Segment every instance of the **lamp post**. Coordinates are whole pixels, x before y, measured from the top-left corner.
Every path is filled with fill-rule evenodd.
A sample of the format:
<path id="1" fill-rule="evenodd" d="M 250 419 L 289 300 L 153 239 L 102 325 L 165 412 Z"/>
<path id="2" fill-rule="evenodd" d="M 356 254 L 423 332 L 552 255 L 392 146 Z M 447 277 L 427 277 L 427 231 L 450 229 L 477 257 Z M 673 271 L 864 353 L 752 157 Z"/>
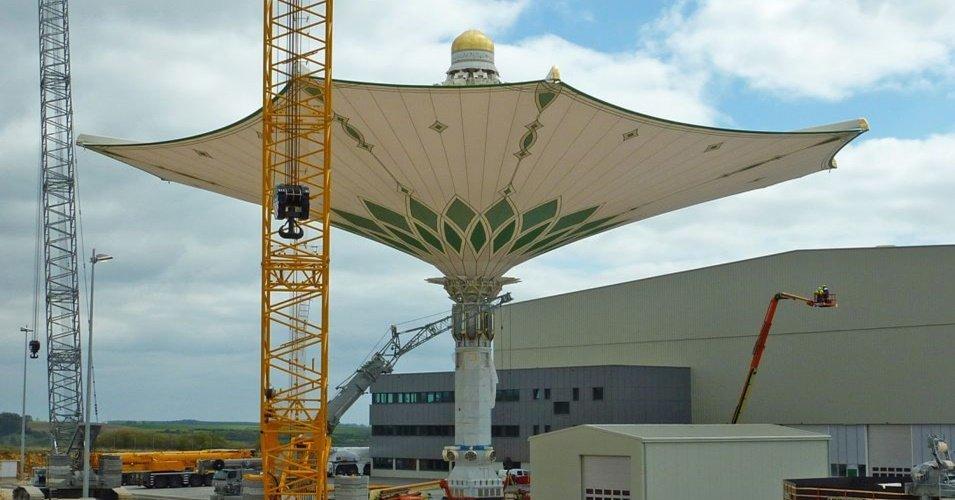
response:
<path id="1" fill-rule="evenodd" d="M 25 404 L 26 400 L 27 359 L 29 355 L 29 335 L 33 330 L 25 326 L 19 329 L 24 335 L 24 348 L 23 371 L 22 391 L 21 414 L 21 431 L 20 454 L 20 468 L 19 473 L 22 477 L 26 463 L 25 460 L 26 456 L 25 452 L 26 416 L 26 408 Z"/>
<path id="2" fill-rule="evenodd" d="M 89 302 L 88 327 L 87 354 L 87 363 L 85 391 L 86 404 L 85 411 L 84 438 L 84 458 L 83 479 L 82 498 L 89 498 L 90 459 L 91 435 L 91 411 L 92 364 L 93 360 L 92 353 L 93 323 L 94 290 L 95 280 L 95 265 L 99 262 L 113 259 L 113 257 L 106 254 L 97 254 L 94 247 L 90 260 L 91 264 L 90 295 Z"/>

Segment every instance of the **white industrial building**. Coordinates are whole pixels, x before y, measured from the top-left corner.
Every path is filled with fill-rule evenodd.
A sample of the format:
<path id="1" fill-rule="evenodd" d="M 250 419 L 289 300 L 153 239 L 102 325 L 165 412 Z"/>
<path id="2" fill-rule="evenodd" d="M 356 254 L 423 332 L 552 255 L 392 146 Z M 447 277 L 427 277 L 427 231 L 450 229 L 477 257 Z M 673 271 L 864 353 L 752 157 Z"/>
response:
<path id="1" fill-rule="evenodd" d="M 833 475 L 903 475 L 914 464 L 929 460 L 926 437 L 934 432 L 955 438 L 955 380 L 951 375 L 955 353 L 955 245 L 800 250 L 507 305 L 496 313 L 495 365 L 499 369 L 613 365 L 674 366 L 690 368 L 692 424 L 729 423 L 768 302 L 775 292 L 806 294 L 825 283 L 838 295 L 838 309 L 809 308 L 797 302 L 781 302 L 763 360 L 742 416 L 741 422 L 782 424 L 829 435 L 829 472 Z M 539 470 L 532 452 L 530 468 Z"/>
<path id="2" fill-rule="evenodd" d="M 584 425 L 530 437 L 531 457 L 535 464 L 531 489 L 532 498 L 580 498 L 587 500 L 660 500 L 705 498 L 728 499 L 734 498 L 777 499 L 783 497 L 783 481 L 787 479 L 822 477 L 827 474 L 827 436 L 781 426 L 761 424 L 714 425 Z"/>

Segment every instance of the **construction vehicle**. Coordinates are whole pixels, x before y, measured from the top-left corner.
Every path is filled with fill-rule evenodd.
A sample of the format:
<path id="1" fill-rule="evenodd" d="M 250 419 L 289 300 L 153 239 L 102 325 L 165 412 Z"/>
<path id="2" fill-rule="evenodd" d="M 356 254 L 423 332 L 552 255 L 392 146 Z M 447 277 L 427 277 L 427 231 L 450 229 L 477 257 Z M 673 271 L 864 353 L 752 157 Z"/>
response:
<path id="1" fill-rule="evenodd" d="M 254 450 L 242 449 L 209 449 L 211 450 L 102 453 L 91 454 L 91 466 L 98 471 L 102 457 L 117 457 L 122 463 L 122 485 L 138 485 L 150 488 L 185 487 L 211 486 L 214 473 L 227 467 L 252 467 L 261 461 L 254 457 Z"/>
<path id="2" fill-rule="evenodd" d="M 932 498 L 946 498 L 955 497 L 955 463 L 952 459 L 948 444 L 941 435 L 929 435 L 928 440 L 928 446 L 934 456 L 934 460 L 923 463 L 912 468 L 911 473 L 912 482 L 904 484 L 906 493 L 925 499 Z"/>
<path id="3" fill-rule="evenodd" d="M 781 300 L 791 300 L 802 302 L 808 306 L 820 308 L 830 308 L 838 306 L 835 294 L 829 292 L 828 286 L 824 285 L 817 288 L 812 299 L 788 293 L 776 293 L 772 298 L 766 311 L 761 329 L 753 349 L 750 367 L 742 388 L 732 419 L 733 424 L 738 423 L 745 402 L 752 385 L 753 378 L 758 370 L 778 305 Z"/>
<path id="4" fill-rule="evenodd" d="M 788 479 L 783 482 L 784 500 L 874 499 L 899 500 L 907 499 L 916 500 L 955 498 L 955 463 L 952 459 L 947 442 L 940 435 L 930 435 L 928 439 L 928 445 L 935 459 L 913 467 L 909 476 L 900 475 L 889 477 L 835 477 Z"/>
<path id="5" fill-rule="evenodd" d="M 328 477 L 339 475 L 370 475 L 371 471 L 370 447 L 333 447 L 330 452 L 327 473 Z"/>
<path id="6" fill-rule="evenodd" d="M 238 498 L 242 497 L 243 489 L 242 485 L 244 474 L 249 473 L 261 472 L 261 467 L 257 470 L 251 468 L 235 467 L 225 468 L 214 473 L 211 484 L 213 488 L 213 492 L 210 496 L 210 500 L 223 500 L 227 498 Z"/>
<path id="7" fill-rule="evenodd" d="M 419 346 L 438 336 L 451 330 L 453 316 L 450 315 L 421 326 L 399 331 L 395 325 L 391 325 L 390 336 L 382 346 L 372 351 L 358 369 L 343 382 L 336 387 L 338 393 L 328 404 L 328 428 L 330 434 L 347 411 L 381 376 L 392 372 L 399 358 Z M 489 304 L 491 312 L 512 300 L 510 293 L 505 293 L 491 300 Z"/>

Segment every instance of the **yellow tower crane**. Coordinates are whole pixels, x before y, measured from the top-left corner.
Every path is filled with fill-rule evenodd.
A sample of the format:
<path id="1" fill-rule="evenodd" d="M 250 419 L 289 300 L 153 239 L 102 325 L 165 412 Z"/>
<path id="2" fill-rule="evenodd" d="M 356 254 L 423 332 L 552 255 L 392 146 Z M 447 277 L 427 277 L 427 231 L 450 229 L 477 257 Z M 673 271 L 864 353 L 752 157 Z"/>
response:
<path id="1" fill-rule="evenodd" d="M 328 281 L 329 247 L 332 14 L 332 0 L 264 0 L 262 174 L 262 273 L 260 422 L 264 497 L 269 500 L 326 499 L 326 466 L 330 444 L 327 430 L 328 350 Z M 312 300 L 320 307 L 320 317 L 315 320 L 300 317 L 300 305 Z"/>

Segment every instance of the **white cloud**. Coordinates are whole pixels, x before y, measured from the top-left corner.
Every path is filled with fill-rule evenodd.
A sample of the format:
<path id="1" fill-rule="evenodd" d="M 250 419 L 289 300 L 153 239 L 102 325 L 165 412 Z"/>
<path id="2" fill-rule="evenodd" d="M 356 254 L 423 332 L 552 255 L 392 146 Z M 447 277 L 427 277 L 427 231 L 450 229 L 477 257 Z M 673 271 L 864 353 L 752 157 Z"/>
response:
<path id="1" fill-rule="evenodd" d="M 450 41 L 460 33 L 471 28 L 481 29 L 493 36 L 511 29 L 528 4 L 528 0 L 502 0 L 484 1 L 462 0 L 414 0 L 406 2 L 344 2 L 336 4 L 335 35 L 335 77 L 394 83 L 431 84 L 443 80 L 445 71 L 450 63 Z"/>
<path id="2" fill-rule="evenodd" d="M 911 2 L 893 1 L 861 1 L 789 0 L 785 1 L 727 0 L 723 1 L 703 1 L 688 13 L 678 7 L 658 25 L 659 31 L 653 34 L 666 37 L 664 45 L 673 51 L 675 58 L 688 61 L 742 78 L 755 88 L 827 99 L 840 99 L 864 89 L 882 85 L 924 85 L 926 74 L 950 78 L 955 48 L 955 3 L 946 0 Z"/>
<path id="3" fill-rule="evenodd" d="M 523 299 L 619 282 L 801 248 L 862 247 L 885 245 L 950 244 L 955 236 L 955 165 L 955 133 L 919 139 L 879 138 L 852 143 L 838 155 L 838 169 L 699 205 L 611 231 L 574 244 L 517 267 L 509 273 L 525 280 L 515 287 L 515 296 Z"/>
<path id="4" fill-rule="evenodd" d="M 542 80 L 554 64 L 564 69 L 563 78 L 567 83 L 617 105 L 666 118 L 708 124 L 714 123 L 717 113 L 703 98 L 706 74 L 682 70 L 643 51 L 606 53 L 584 47 L 554 35 L 547 35 L 505 43 L 499 39 L 513 28 L 528 2 L 473 2 L 458 0 L 454 2 L 372 3 L 350 3 L 336 13 L 336 78 L 403 83 L 430 84 L 442 81 L 450 60 L 450 41 L 464 29 L 479 28 L 495 39 L 496 63 L 504 81 Z"/>
<path id="5" fill-rule="evenodd" d="M 707 77 L 704 73 L 684 70 L 642 51 L 618 53 L 605 53 L 577 45 L 554 35 L 547 35 L 519 41 L 516 45 L 496 44 L 496 59 L 499 70 L 509 81 L 543 80 L 553 64 L 561 68 L 561 77 L 566 83 L 608 102 L 636 111 L 664 118 L 701 124 L 714 124 L 718 113 L 706 100 L 704 93 Z"/>

